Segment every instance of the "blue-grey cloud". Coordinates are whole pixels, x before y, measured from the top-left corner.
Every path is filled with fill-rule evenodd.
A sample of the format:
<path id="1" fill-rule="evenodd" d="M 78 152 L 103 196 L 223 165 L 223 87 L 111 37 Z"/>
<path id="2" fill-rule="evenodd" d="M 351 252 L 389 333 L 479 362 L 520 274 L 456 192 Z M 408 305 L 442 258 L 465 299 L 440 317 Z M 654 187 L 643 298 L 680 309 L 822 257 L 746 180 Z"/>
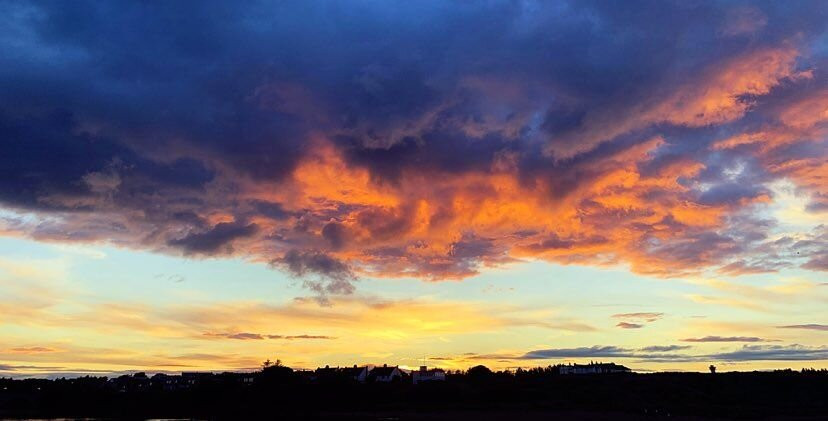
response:
<path id="1" fill-rule="evenodd" d="M 341 261 L 322 252 L 312 250 L 308 251 L 293 250 L 289 251 L 281 258 L 272 260 L 271 265 L 283 268 L 292 274 L 303 279 L 303 285 L 318 294 L 320 302 L 324 304 L 328 302 L 326 298 L 327 294 L 351 294 L 355 288 L 353 282 L 357 279 L 349 266 Z"/>
<path id="2" fill-rule="evenodd" d="M 654 346 L 649 346 L 641 348 L 640 347 L 640 351 L 651 352 L 668 352 L 693 348 L 688 345 L 665 345 L 661 346 L 657 345 Z"/>
<path id="3" fill-rule="evenodd" d="M 681 339 L 681 341 L 686 342 L 765 342 L 769 340 L 758 337 L 746 336 L 730 336 L 726 337 L 720 336 L 704 336 L 706 337 L 693 338 L 689 338 Z"/>
<path id="4" fill-rule="evenodd" d="M 820 346 L 807 346 L 796 344 L 789 345 L 744 345 L 736 350 L 707 354 L 689 354 L 672 352 L 687 349 L 687 346 L 653 346 L 637 349 L 633 349 L 614 346 L 599 346 L 572 348 L 533 350 L 521 355 L 471 355 L 477 359 L 534 360 L 581 358 L 624 358 L 645 362 L 689 362 L 718 361 L 787 361 L 828 360 L 828 347 Z"/>
<path id="5" fill-rule="evenodd" d="M 613 346 L 593 346 L 591 347 L 565 348 L 563 349 L 547 349 L 530 351 L 518 358 L 523 359 L 540 359 L 563 358 L 587 358 L 628 357 L 633 355 L 634 350 L 630 349 Z"/>
<path id="6" fill-rule="evenodd" d="M 819 360 L 828 360 L 828 347 L 812 347 L 796 345 L 746 345 L 742 348 L 736 351 L 720 353 L 707 356 L 711 359 L 730 361 L 796 361 Z"/>
<path id="7" fill-rule="evenodd" d="M 168 244 L 184 249 L 187 253 L 194 253 L 213 254 L 229 247 L 233 240 L 250 236 L 254 234 L 259 230 L 257 224 L 246 224 L 234 222 L 221 222 L 204 232 L 191 233 L 181 238 L 172 240 Z"/>

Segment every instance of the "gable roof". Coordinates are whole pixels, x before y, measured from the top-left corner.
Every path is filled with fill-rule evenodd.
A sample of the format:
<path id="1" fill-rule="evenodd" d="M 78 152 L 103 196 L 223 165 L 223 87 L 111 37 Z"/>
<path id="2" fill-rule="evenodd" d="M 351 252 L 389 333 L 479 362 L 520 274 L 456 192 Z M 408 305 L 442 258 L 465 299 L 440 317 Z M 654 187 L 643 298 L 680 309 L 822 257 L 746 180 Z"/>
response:
<path id="1" fill-rule="evenodd" d="M 344 367 L 346 368 L 341 368 L 340 371 L 345 374 L 356 376 L 360 375 L 363 371 L 364 370 L 366 370 L 366 367 Z"/>
<path id="2" fill-rule="evenodd" d="M 373 376 L 388 376 L 392 374 L 395 369 L 397 369 L 397 367 L 381 366 L 383 367 L 375 367 L 371 370 L 370 374 Z"/>

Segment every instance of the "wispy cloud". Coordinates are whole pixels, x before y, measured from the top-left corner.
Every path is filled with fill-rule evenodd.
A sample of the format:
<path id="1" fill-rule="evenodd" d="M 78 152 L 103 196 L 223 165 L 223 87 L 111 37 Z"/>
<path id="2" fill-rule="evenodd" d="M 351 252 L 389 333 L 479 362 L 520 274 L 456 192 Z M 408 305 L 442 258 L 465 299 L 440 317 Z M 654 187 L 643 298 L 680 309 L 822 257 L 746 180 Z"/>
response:
<path id="1" fill-rule="evenodd" d="M 613 318 L 617 318 L 638 321 L 653 322 L 663 317 L 665 313 L 647 312 L 637 312 L 635 313 L 624 313 L 616 314 L 612 315 Z"/>
<path id="2" fill-rule="evenodd" d="M 828 325 L 822 324 L 800 324 L 796 325 L 777 326 L 777 328 L 788 329 L 804 329 L 809 330 L 828 331 Z"/>
<path id="3" fill-rule="evenodd" d="M 20 347 L 10 348 L 8 351 L 12 353 L 19 354 L 31 354 L 48 353 L 59 352 L 60 350 L 55 348 L 39 346 L 35 346 L 31 347 Z"/>
<path id="4" fill-rule="evenodd" d="M 745 345 L 735 350 L 709 354 L 694 354 L 674 353 L 673 351 L 687 350 L 688 346 L 653 346 L 635 349 L 612 346 L 600 346 L 533 350 L 523 354 L 475 354 L 466 358 L 492 360 L 544 360 L 586 358 L 618 358 L 652 362 L 700 362 L 713 360 L 720 361 L 787 361 L 828 360 L 828 347 L 818 347 L 793 344 L 791 345 Z"/>
<path id="5" fill-rule="evenodd" d="M 243 340 L 253 340 L 276 339 L 292 340 L 297 339 L 322 339 L 329 340 L 336 339 L 335 337 L 323 335 L 309 335 L 305 334 L 299 335 L 283 335 L 265 334 L 241 332 L 237 333 L 215 333 L 210 332 L 202 334 L 204 337 L 211 338 L 219 338 Z"/>
<path id="6" fill-rule="evenodd" d="M 680 339 L 681 341 L 686 342 L 768 342 L 769 340 L 758 337 L 744 336 L 704 336 L 706 337 Z"/>
<path id="7" fill-rule="evenodd" d="M 715 359 L 729 361 L 772 361 L 772 360 L 785 361 L 828 360 L 828 347 L 812 347 L 796 345 L 746 345 L 742 348 L 736 351 L 713 354 L 708 357 Z"/>

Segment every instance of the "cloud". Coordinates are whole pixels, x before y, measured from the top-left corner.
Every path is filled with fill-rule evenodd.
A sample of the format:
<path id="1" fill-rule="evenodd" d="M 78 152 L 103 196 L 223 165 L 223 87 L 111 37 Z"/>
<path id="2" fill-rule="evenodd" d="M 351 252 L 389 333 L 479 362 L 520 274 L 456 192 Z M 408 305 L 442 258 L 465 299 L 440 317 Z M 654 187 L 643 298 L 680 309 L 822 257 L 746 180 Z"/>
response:
<path id="1" fill-rule="evenodd" d="M 519 359 L 540 359 L 563 358 L 589 358 L 594 357 L 599 358 L 618 357 L 631 356 L 633 350 L 612 346 L 594 346 L 590 347 L 585 347 L 562 349 L 547 349 L 530 351 L 519 357 Z"/>
<path id="2" fill-rule="evenodd" d="M 173 246 L 180 247 L 188 253 L 213 254 L 225 249 L 229 254 L 233 249 L 229 246 L 232 241 L 237 239 L 251 236 L 257 232 L 258 228 L 257 224 L 246 224 L 234 222 L 221 222 L 204 232 L 189 234 L 179 239 L 172 240 L 168 243 Z"/>
<path id="3" fill-rule="evenodd" d="M 48 353 L 59 352 L 59 350 L 51 347 L 34 346 L 32 347 L 20 347 L 10 348 L 9 352 L 17 354 L 31 354 Z"/>
<path id="4" fill-rule="evenodd" d="M 688 345 L 667 345 L 665 346 L 649 346 L 638 349 L 641 351 L 648 352 L 668 352 L 688 349 L 692 347 Z"/>
<path id="5" fill-rule="evenodd" d="M 289 250 L 283 258 L 272 261 L 271 265 L 283 267 L 295 276 L 304 278 L 303 285 L 318 294 L 323 303 L 327 302 L 326 295 L 331 294 L 352 294 L 355 289 L 354 282 L 356 277 L 348 266 L 339 260 L 322 252 Z M 311 275 L 318 275 L 318 280 L 307 278 Z"/>
<path id="6" fill-rule="evenodd" d="M 800 329 L 813 330 L 828 331 L 828 325 L 820 324 L 801 324 L 797 325 L 793 325 L 777 326 L 777 328 L 790 329 Z"/>
<path id="7" fill-rule="evenodd" d="M 681 339 L 681 341 L 686 342 L 766 342 L 769 340 L 758 337 L 738 336 L 727 337 L 717 336 L 704 336 L 706 337 L 694 338 L 689 338 Z"/>
<path id="8" fill-rule="evenodd" d="M 216 333 L 209 332 L 202 334 L 206 337 L 213 338 L 222 338 L 244 340 L 261 340 L 266 337 L 262 335 L 257 333 L 247 333 L 243 332 L 239 333 Z"/>
<path id="9" fill-rule="evenodd" d="M 644 362 L 690 362 L 723 361 L 809 361 L 828 360 L 828 347 L 821 346 L 807 346 L 796 344 L 789 345 L 745 345 L 735 350 L 709 354 L 684 354 L 671 352 L 690 348 L 686 346 L 656 346 L 633 349 L 614 346 L 599 346 L 570 348 L 533 350 L 521 355 L 499 354 L 472 354 L 461 357 L 467 359 L 502 360 L 533 360 L 587 358 L 617 358 L 632 359 Z"/>
<path id="10" fill-rule="evenodd" d="M 335 337 L 323 335 L 309 335 L 305 334 L 299 335 L 281 335 L 265 334 L 241 332 L 237 333 L 218 333 L 208 332 L 203 334 L 204 337 L 211 338 L 221 338 L 243 340 L 253 340 L 276 339 L 294 340 L 295 339 L 336 339 Z"/>
<path id="11" fill-rule="evenodd" d="M 754 361 L 758 360 L 765 361 L 797 361 L 820 360 L 828 360 L 828 347 L 811 347 L 795 344 L 793 345 L 746 345 L 736 351 L 713 354 L 707 357 L 713 359 L 731 361 Z"/>
<path id="12" fill-rule="evenodd" d="M 528 259 L 594 266 L 625 264 L 635 273 L 678 278 L 716 270 L 731 276 L 797 267 L 817 271 L 826 270 L 825 237 L 819 232 L 791 232 L 810 244 L 771 245 L 775 227 L 758 216 L 776 199 L 768 184 L 789 179 L 809 199 L 808 212 L 820 212 L 828 195 L 824 184 L 826 119 L 826 55 L 822 47 L 825 5 L 818 2 L 791 11 L 772 4 L 741 5 L 657 3 L 633 15 L 617 4 L 573 2 L 565 4 L 501 2 L 482 5 L 442 4 L 438 7 L 362 4 L 346 10 L 293 2 L 251 5 L 216 4 L 208 8 L 173 8 L 147 3 L 125 11 L 96 2 L 26 4 L 11 2 L 0 6 L 10 21 L 0 32 L 0 180 L 0 234 L 54 242 L 101 243 L 179 255 L 241 257 L 304 277 L 301 284 L 321 296 L 352 293 L 360 276 L 415 278 L 433 281 L 468 278 L 486 269 Z M 446 33 L 467 33 L 482 26 L 490 29 L 480 36 L 445 38 Z"/>
<path id="13" fill-rule="evenodd" d="M 322 335 L 268 335 L 268 339 L 286 339 L 290 340 L 297 339 L 337 339 L 334 337 Z"/>
<path id="14" fill-rule="evenodd" d="M 273 264 L 278 264 L 285 265 L 289 271 L 297 276 L 304 276 L 310 274 L 318 274 L 335 279 L 351 279 L 355 276 L 346 265 L 338 260 L 320 252 L 314 251 L 303 252 L 295 250 L 290 250 L 282 259 L 273 261 Z"/>
<path id="15" fill-rule="evenodd" d="M 759 9 L 747 6 L 733 8 L 727 13 L 725 21 L 719 31 L 725 36 L 728 37 L 750 35 L 755 33 L 765 27 L 768 21 L 767 16 Z"/>
<path id="16" fill-rule="evenodd" d="M 665 313 L 647 312 L 638 312 L 634 313 L 624 313 L 616 314 L 612 315 L 613 318 L 617 318 L 638 321 L 652 322 L 657 320 L 663 317 Z"/>
<path id="17" fill-rule="evenodd" d="M 612 315 L 611 317 L 619 319 L 624 319 L 628 321 L 622 321 L 616 324 L 616 327 L 624 329 L 639 329 L 645 327 L 646 323 L 650 323 L 660 319 L 665 315 L 663 313 L 649 312 L 636 312 L 634 313 L 621 313 Z"/>
<path id="18" fill-rule="evenodd" d="M 7 372 L 32 371 L 42 372 L 45 371 L 54 371 L 63 369 L 65 367 L 55 366 L 47 366 L 25 365 L 18 365 L 0 364 L 0 371 Z"/>
<path id="19" fill-rule="evenodd" d="M 687 360 L 690 356 L 679 354 L 669 354 L 673 351 L 688 349 L 690 346 L 680 346 L 676 345 L 664 346 L 655 346 L 645 347 L 638 349 L 633 349 L 614 346 L 597 346 L 562 349 L 550 349 L 530 351 L 520 356 L 514 358 L 519 359 L 542 359 L 565 358 L 635 358 L 640 360 L 661 361 L 680 361 Z"/>

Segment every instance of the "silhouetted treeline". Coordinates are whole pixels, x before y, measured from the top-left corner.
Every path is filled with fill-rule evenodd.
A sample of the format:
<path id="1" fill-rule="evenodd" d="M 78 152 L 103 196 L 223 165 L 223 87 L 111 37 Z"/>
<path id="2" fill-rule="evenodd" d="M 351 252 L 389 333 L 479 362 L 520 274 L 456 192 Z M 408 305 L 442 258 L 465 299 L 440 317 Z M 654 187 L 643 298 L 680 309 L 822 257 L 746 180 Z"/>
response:
<path id="1" fill-rule="evenodd" d="M 358 419 L 388 416 L 403 419 L 493 419 L 511 414 L 526 419 L 542 418 L 552 414 L 573 418 L 634 418 L 642 416 L 700 416 L 766 418 L 787 417 L 828 418 L 828 370 L 715 373 L 658 373 L 648 374 L 620 373 L 597 375 L 563 375 L 554 367 L 495 372 L 481 366 L 462 372 L 447 371 L 444 381 L 413 385 L 407 377 L 387 383 L 366 381 L 362 383 L 346 375 L 317 376 L 313 371 L 298 371 L 279 365 L 253 373 L 187 373 L 181 376 L 156 375 L 149 377 L 142 373 L 114 378 L 96 377 L 51 380 L 39 379 L 0 379 L 0 417 L 203 418 L 222 419 L 291 417 L 317 419 Z"/>

